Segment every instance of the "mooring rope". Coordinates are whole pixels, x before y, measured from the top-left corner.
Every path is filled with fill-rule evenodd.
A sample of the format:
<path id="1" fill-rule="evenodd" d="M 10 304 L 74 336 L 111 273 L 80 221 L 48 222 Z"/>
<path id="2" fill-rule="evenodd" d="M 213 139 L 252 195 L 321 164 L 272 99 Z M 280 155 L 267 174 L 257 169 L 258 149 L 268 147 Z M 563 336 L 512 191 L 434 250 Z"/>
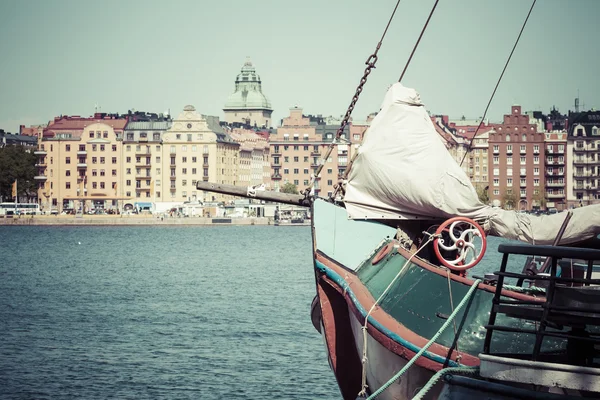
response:
<path id="1" fill-rule="evenodd" d="M 368 400 L 374 399 L 402 376 L 416 361 L 441 335 L 454 320 L 458 314 L 476 290 L 482 279 L 476 279 L 466 294 L 453 312 L 434 336 L 429 341 L 426 345 L 422 347 L 408 363 L 396 374 L 391 378 L 367 399 Z"/>
<path id="2" fill-rule="evenodd" d="M 479 367 L 468 367 L 463 366 L 459 367 L 451 367 L 442 369 L 432 376 L 432 377 L 422 389 L 414 396 L 412 400 L 421 400 L 436 383 L 445 375 L 451 373 L 455 373 L 468 375 L 477 374 L 479 371 Z"/>
<path id="3" fill-rule="evenodd" d="M 423 232 L 429 235 L 429 239 L 415 252 L 410 256 L 394 278 L 391 281 L 383 292 L 369 310 L 365 318 L 364 324 L 362 328 L 363 334 L 363 343 L 362 366 L 362 383 L 361 390 L 357 396 L 366 396 L 366 390 L 368 386 L 366 380 L 366 368 L 368 360 L 367 355 L 367 339 L 368 333 L 367 329 L 368 323 L 368 319 L 372 312 L 382 299 L 388 292 L 396 281 L 403 273 L 414 257 L 428 244 L 435 239 L 436 235 Z"/>

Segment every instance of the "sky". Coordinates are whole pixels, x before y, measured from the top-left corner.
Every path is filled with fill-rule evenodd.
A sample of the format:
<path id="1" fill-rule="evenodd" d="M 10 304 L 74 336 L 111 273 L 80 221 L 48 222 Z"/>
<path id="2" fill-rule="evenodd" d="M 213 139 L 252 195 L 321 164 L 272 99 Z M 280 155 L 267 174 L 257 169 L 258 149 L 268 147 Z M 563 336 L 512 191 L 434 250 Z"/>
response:
<path id="1" fill-rule="evenodd" d="M 130 109 L 159 113 L 168 110 L 175 116 L 189 103 L 201 113 L 223 117 L 222 107 L 234 89 L 234 80 L 249 56 L 263 82 L 262 89 L 274 108 L 273 121 L 281 121 L 295 105 L 303 108 L 304 114 L 344 115 L 365 68 L 364 64 L 379 40 L 397 0 L 185 0 L 157 1 L 5 0 L 0 2 L 0 128 L 17 133 L 19 125 L 43 124 L 59 115 L 91 116 L 98 104 L 99 111 L 125 113 Z M 430 113 L 470 118 L 481 117 L 531 4 L 529 0 L 440 0 L 435 12 L 402 83 L 417 90 Z M 487 116 L 492 121 L 500 121 L 514 103 L 526 110 L 549 111 L 554 105 L 563 113 L 572 108 L 577 93 L 586 109 L 600 108 L 600 55 L 598 51 L 600 0 L 538 0 Z M 387 87 L 397 81 L 435 0 L 401 0 L 398 10 L 379 52 L 376 70 L 371 73 L 352 116 L 363 121 L 369 113 L 378 111 Z"/>

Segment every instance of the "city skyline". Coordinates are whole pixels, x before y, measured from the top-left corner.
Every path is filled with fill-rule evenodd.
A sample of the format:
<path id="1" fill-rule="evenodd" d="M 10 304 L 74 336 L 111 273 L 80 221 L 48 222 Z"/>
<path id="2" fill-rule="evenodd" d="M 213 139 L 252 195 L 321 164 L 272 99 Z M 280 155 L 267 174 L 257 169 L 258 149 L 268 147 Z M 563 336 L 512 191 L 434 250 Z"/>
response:
<path id="1" fill-rule="evenodd" d="M 180 109 L 191 103 L 203 114 L 223 116 L 222 109 L 228 96 L 234 91 L 234 79 L 249 56 L 262 80 L 263 91 L 273 104 L 273 126 L 278 126 L 293 105 L 303 107 L 306 113 L 339 116 L 345 112 L 364 69 L 364 62 L 374 49 L 396 1 L 388 0 L 369 5 L 359 2 L 305 2 L 301 8 L 295 3 L 269 1 L 212 3 L 181 1 L 171 3 L 111 2 L 93 5 L 69 1 L 37 2 L 34 8 L 16 2 L 0 4 L 0 50 L 4 57 L 0 82 L 4 93 L 0 108 L 0 128 L 17 133 L 19 125 L 44 124 L 57 115 L 93 115 L 96 103 L 103 112 L 126 112 L 131 109 L 155 112 Z M 531 3 L 519 1 L 496 2 L 467 0 L 454 3 L 441 1 L 403 82 L 419 91 L 429 111 L 456 119 L 464 115 L 470 119 L 480 117 Z M 579 94 L 583 106 L 591 108 L 600 106 L 600 84 L 593 73 L 600 56 L 593 54 L 595 31 L 593 18 L 600 10 L 600 3 L 591 1 L 566 2 L 548 1 L 537 3 L 489 112 L 488 120 L 501 120 L 507 104 L 521 104 L 525 110 L 548 111 L 554 105 L 563 113 L 573 108 L 573 99 Z M 372 73 L 352 117 L 365 120 L 367 114 L 378 110 L 386 88 L 397 79 L 433 3 L 403 0 L 380 51 L 377 67 Z"/>

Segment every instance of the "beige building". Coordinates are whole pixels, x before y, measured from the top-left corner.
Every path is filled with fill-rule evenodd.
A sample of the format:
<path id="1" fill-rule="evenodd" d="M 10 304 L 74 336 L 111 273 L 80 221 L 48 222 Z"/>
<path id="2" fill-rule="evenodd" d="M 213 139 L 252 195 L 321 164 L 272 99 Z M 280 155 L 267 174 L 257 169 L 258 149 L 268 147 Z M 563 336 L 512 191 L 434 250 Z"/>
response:
<path id="1" fill-rule="evenodd" d="M 160 174 L 157 174 L 154 187 L 156 202 L 213 201 L 230 201 L 234 197 L 215 193 L 197 191 L 195 183 L 199 180 L 236 185 L 238 178 L 238 169 L 239 143 L 235 142 L 222 128 L 217 117 L 200 115 L 193 106 L 189 105 L 172 122 L 172 126 L 163 134 L 162 163 Z"/>
<path id="2" fill-rule="evenodd" d="M 266 188 L 271 188 L 271 183 L 269 153 L 269 143 L 267 138 L 251 130 L 240 128 L 230 128 L 226 130 L 233 140 L 240 143 L 240 152 L 238 164 L 238 185 L 245 186 L 254 186 L 264 184 Z"/>
<path id="3" fill-rule="evenodd" d="M 171 121 L 130 121 L 124 129 L 123 142 L 123 180 L 119 184 L 119 194 L 133 200 L 123 205 L 127 207 L 153 209 L 148 204 L 162 198 L 161 184 L 164 158 L 163 153 L 162 139 L 164 132 L 171 127 Z"/>
<path id="4" fill-rule="evenodd" d="M 122 175 L 121 149 L 123 129 L 127 122 L 127 118 L 120 118 L 97 113 L 93 118 L 69 117 L 57 117 L 47 125 L 38 141 L 38 150 L 34 153 L 39 156 L 37 165 L 38 174 L 35 178 L 38 183 L 38 201 L 43 212 L 59 212 L 71 210 L 86 212 L 96 209 L 118 210 L 120 200 L 125 200 L 116 192 Z"/>

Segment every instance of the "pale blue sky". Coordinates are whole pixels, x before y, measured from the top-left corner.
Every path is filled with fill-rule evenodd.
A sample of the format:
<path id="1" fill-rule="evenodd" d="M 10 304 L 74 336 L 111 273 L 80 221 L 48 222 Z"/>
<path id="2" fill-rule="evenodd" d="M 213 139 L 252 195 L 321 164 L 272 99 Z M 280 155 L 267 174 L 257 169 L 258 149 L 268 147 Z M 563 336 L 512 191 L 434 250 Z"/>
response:
<path id="1" fill-rule="evenodd" d="M 272 103 L 277 124 L 294 104 L 303 107 L 305 114 L 341 115 L 345 112 L 364 69 L 364 63 L 379 39 L 396 0 L 280 0 L 230 1 L 182 0 L 162 1 L 27 1 L 5 0 L 0 2 L 0 128 L 15 132 L 20 124 L 44 123 L 60 114 L 90 116 L 98 102 L 103 112 L 125 112 L 129 109 L 160 112 L 170 109 L 175 116 L 186 104 L 193 104 L 201 113 L 221 116 L 226 97 L 234 91 L 234 79 L 249 55 L 263 81 L 263 91 Z M 457 117 L 480 117 L 531 3 L 525 0 L 441 0 L 403 83 L 418 90 L 429 111 Z M 525 110 L 538 109 L 547 112 L 554 104 L 565 113 L 572 105 L 578 89 L 585 108 L 600 107 L 599 0 L 539 0 L 490 110 L 489 118 L 499 121 L 512 104 L 521 104 Z M 434 0 L 402 0 L 379 55 L 379 60 L 353 114 L 357 120 L 378 109 L 387 87 L 397 80 Z"/>

